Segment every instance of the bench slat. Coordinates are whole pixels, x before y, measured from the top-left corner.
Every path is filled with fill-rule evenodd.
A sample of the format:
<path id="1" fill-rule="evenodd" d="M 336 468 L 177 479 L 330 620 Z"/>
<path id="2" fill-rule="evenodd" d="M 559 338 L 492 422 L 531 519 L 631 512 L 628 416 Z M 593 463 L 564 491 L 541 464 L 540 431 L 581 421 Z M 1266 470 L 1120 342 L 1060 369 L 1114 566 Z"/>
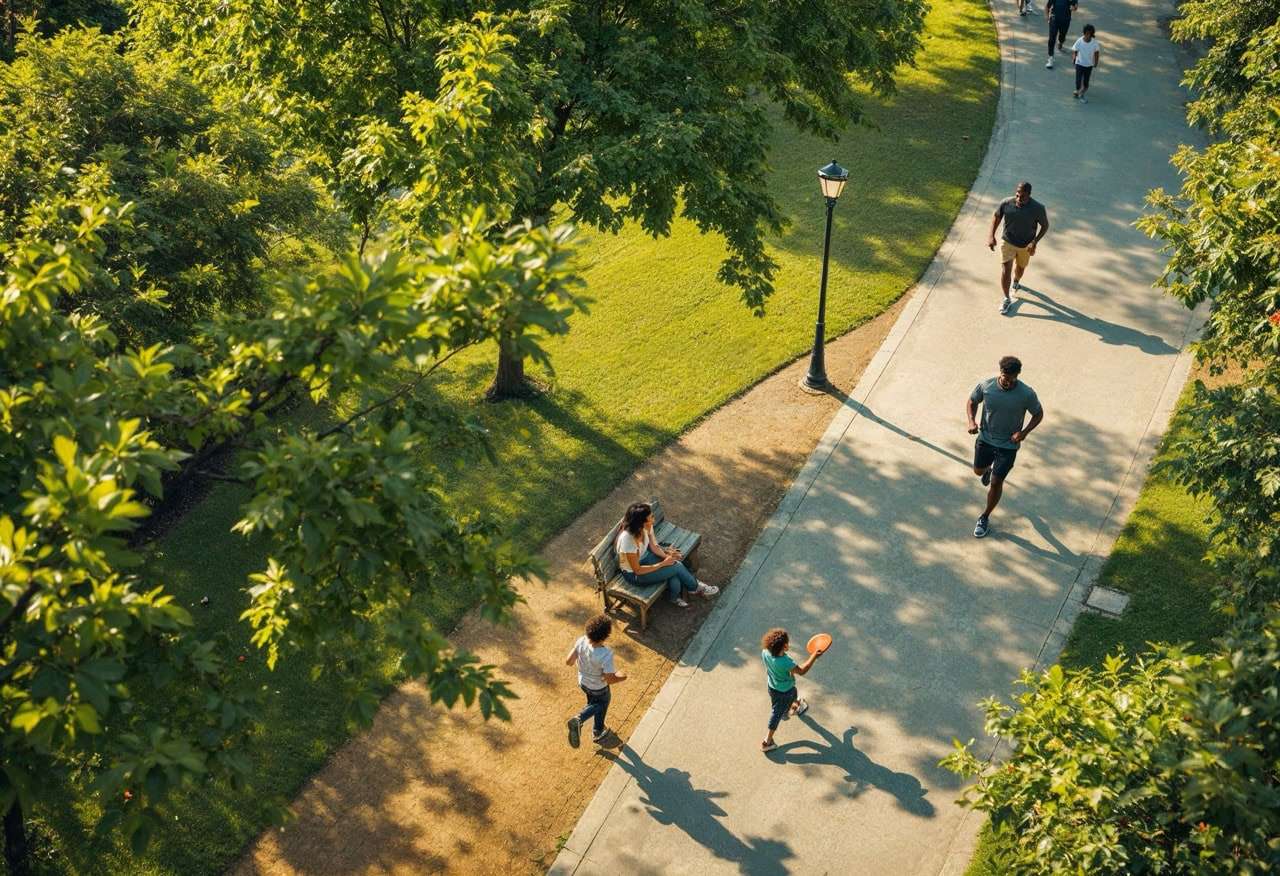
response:
<path id="1" fill-rule="evenodd" d="M 647 605 L 652 606 L 666 589 L 666 584 L 631 584 L 619 575 L 610 582 L 608 589 L 611 595 L 620 595 L 639 602 L 643 602 Z"/>

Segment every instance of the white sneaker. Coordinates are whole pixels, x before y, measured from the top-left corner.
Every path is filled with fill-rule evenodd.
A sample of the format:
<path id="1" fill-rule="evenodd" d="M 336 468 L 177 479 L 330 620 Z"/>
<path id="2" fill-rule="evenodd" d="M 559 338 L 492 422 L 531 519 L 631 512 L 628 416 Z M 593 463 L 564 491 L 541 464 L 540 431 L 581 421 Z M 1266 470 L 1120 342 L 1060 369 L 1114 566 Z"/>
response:
<path id="1" fill-rule="evenodd" d="M 1051 55 L 1047 60 L 1045 65 L 1046 69 L 1054 69 L 1054 60 Z"/>
<path id="2" fill-rule="evenodd" d="M 674 601 L 674 605 L 680 608 L 687 608 L 690 604 L 682 598 L 678 598 Z"/>
<path id="3" fill-rule="evenodd" d="M 706 583 L 699 582 L 699 586 L 695 592 L 707 598 L 714 597 L 720 592 L 720 588 L 718 586 L 705 584 Z"/>
<path id="4" fill-rule="evenodd" d="M 999 312 L 1002 314 L 1007 314 L 1011 307 L 1012 301 L 1008 298 L 1004 298 L 1000 306 Z"/>

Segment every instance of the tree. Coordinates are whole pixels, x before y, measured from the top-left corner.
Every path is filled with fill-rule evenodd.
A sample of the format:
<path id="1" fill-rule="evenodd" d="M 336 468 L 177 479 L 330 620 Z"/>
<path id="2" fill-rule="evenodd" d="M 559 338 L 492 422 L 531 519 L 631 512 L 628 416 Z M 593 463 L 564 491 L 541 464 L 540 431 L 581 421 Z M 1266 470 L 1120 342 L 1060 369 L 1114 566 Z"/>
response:
<path id="1" fill-rule="evenodd" d="M 1218 135 L 1206 149 L 1180 148 L 1172 159 L 1184 178 L 1177 195 L 1157 190 L 1148 198 L 1152 209 L 1139 226 L 1164 242 L 1170 258 L 1160 284 L 1191 308 L 1209 301 L 1209 319 L 1197 347 L 1198 357 L 1216 371 L 1234 363 L 1244 369 L 1242 380 L 1212 391 L 1197 381 L 1189 411 L 1192 424 L 1169 468 L 1195 494 L 1213 498 L 1215 547 L 1212 557 L 1232 585 L 1224 604 L 1232 612 L 1265 603 L 1280 595 L 1280 371 L 1280 72 L 1280 8 L 1273 4 L 1240 5 L 1226 0 L 1194 0 L 1183 4 L 1173 27 L 1174 38 L 1208 40 L 1209 49 L 1183 80 L 1197 95 L 1188 107 L 1188 118 Z"/>
<path id="2" fill-rule="evenodd" d="M 748 305 L 761 313 L 776 267 L 764 248 L 764 236 L 779 229 L 783 219 L 767 188 L 768 102 L 779 104 L 790 124 L 828 136 L 861 119 L 859 82 L 881 92 L 892 89 L 894 69 L 913 59 L 923 21 L 924 4 L 891 2 L 853 5 L 832 0 L 784 4 L 753 0 L 728 6 L 712 0 L 606 4 L 584 1 L 480 4 L 418 0 L 297 0 L 281 4 L 207 0 L 182 5 L 142 0 L 139 19 L 147 39 L 166 46 L 180 40 L 210 73 L 280 117 L 298 149 L 311 150 L 322 173 L 368 238 L 387 199 L 415 185 L 418 176 L 374 150 L 361 162 L 366 171 L 358 185 L 340 171 L 350 152 L 404 133 L 403 99 L 418 94 L 442 107 L 452 98 L 446 79 L 457 54 L 459 27 L 511 39 L 504 50 L 510 60 L 509 77 L 490 85 L 508 106 L 524 101 L 532 112 L 488 127 L 489 137 L 510 149 L 492 149 L 494 160 L 521 164 L 509 189 L 494 193 L 467 191 L 473 199 L 499 195 L 510 217 L 539 224 L 561 209 L 578 222 L 615 232 L 632 219 L 653 235 L 667 234 L 677 213 L 724 238 L 730 250 L 718 277 L 739 289 Z M 493 394 L 519 392 L 523 365 L 506 346 Z M 436 155 L 423 155 L 422 166 L 440 163 Z"/>
<path id="3" fill-rule="evenodd" d="M 14 62 L 0 67 L 0 263 L 6 258 L 5 243 L 21 237 L 56 239 L 67 234 L 62 212 L 51 205 L 76 190 L 85 178 L 99 179 L 104 190 L 133 205 L 130 224 L 103 229 L 111 238 L 76 301 L 81 311 L 99 313 L 122 342 L 143 344 L 187 339 L 198 323 L 223 310 L 259 305 L 265 288 L 263 277 L 273 246 L 292 237 L 315 237 L 320 193 L 300 166 L 281 163 L 265 125 L 236 107 L 218 103 L 168 56 L 132 48 L 124 35 L 106 36 L 93 29 L 69 28 L 50 38 L 27 34 L 19 42 Z"/>
<path id="4" fill-rule="evenodd" d="M 478 210 L 416 252 L 348 259 L 328 274 L 280 283 L 263 315 L 226 315 L 194 333 L 188 345 L 124 346 L 101 317 L 77 307 L 114 241 L 133 240 L 132 209 L 112 194 L 106 177 L 85 175 L 74 192 L 31 209 L 58 217 L 46 227 L 70 230 L 62 240 L 29 235 L 11 246 L 0 296 L 0 787 L 10 874 L 25 873 L 23 815 L 36 802 L 37 786 L 73 768 L 93 774 L 107 811 L 104 827 L 120 826 L 140 849 L 173 788 L 219 775 L 242 780 L 247 768 L 239 743 L 252 726 L 253 700 L 225 680 L 225 643 L 199 639 L 188 616 L 138 562 L 129 540 L 167 484 L 186 479 L 236 479 L 251 490 L 237 529 L 265 539 L 269 559 L 253 579 L 243 617 L 272 668 L 281 657 L 302 662 L 347 692 L 358 716 L 368 720 L 377 702 L 366 681 L 387 651 L 371 647 L 374 638 L 400 656 L 403 672 L 422 677 L 436 702 L 477 704 L 485 717 L 508 718 L 509 687 L 472 655 L 454 650 L 419 610 L 422 599 L 445 582 L 468 581 L 486 618 L 503 620 L 518 599 L 510 578 L 538 571 L 532 559 L 505 542 L 493 523 L 450 505 L 432 448 L 482 449 L 479 429 L 418 401 L 410 391 L 455 351 L 494 336 L 500 300 L 543 286 L 547 297 L 573 297 L 563 232 L 518 225 L 499 236 Z M 334 423 L 312 428 L 281 420 L 282 406 L 301 392 L 337 413 Z M 388 374 L 407 370 L 408 380 L 388 389 Z M 211 463 L 234 452 L 229 471 Z"/>
<path id="5" fill-rule="evenodd" d="M 1121 656 L 1108 657 L 1102 670 L 1066 671 L 1056 665 L 1038 677 L 1026 672 L 1019 681 L 1026 689 L 1011 707 L 992 700 L 986 703 L 987 732 L 1010 742 L 1012 751 L 1007 760 L 987 766 L 962 744 L 942 765 L 978 782 L 965 791 L 964 803 L 989 814 L 1005 854 L 1000 866 L 1012 872 L 1046 874 L 1105 873 L 1270 873 L 1280 864 L 1280 691 L 1280 605 L 1236 628 L 1215 653 L 1203 658 L 1167 648 L 1132 663 Z"/>

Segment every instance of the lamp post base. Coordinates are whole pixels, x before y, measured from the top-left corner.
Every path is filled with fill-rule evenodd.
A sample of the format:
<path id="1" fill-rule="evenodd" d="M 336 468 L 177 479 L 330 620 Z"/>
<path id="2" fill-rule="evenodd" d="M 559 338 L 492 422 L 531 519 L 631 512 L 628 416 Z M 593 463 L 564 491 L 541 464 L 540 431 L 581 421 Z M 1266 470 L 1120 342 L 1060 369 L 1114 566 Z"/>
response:
<path id="1" fill-rule="evenodd" d="M 820 382 L 812 380 L 810 375 L 806 374 L 799 382 L 799 388 L 806 393 L 813 395 L 821 395 L 830 393 L 834 388 L 830 382 L 823 377 Z"/>

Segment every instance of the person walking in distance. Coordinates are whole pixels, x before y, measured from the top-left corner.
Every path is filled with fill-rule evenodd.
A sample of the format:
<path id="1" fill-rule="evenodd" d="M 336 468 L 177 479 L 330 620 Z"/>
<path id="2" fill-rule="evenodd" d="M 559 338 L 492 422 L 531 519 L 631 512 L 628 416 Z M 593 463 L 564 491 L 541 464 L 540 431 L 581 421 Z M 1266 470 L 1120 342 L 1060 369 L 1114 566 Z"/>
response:
<path id="1" fill-rule="evenodd" d="M 974 531 L 975 538 L 985 537 L 989 530 L 989 518 L 1001 499 L 1004 481 L 1014 465 L 1017 453 L 1023 441 L 1043 420 L 1043 408 L 1034 390 L 1019 379 L 1022 364 L 1014 355 L 1000 358 L 998 376 L 978 383 L 967 400 L 966 415 L 969 434 L 976 434 L 973 470 L 988 489 L 985 509 L 977 521 Z M 981 425 L 976 419 L 981 405 Z M 1032 416 L 1029 422 L 1024 421 L 1028 412 Z"/>
<path id="2" fill-rule="evenodd" d="M 1072 13 L 1078 8 L 1077 0 L 1046 0 L 1045 11 L 1048 22 L 1048 56 L 1045 67 L 1052 70 L 1054 66 L 1055 42 L 1058 50 L 1063 50 L 1066 37 L 1070 27 Z"/>
<path id="3" fill-rule="evenodd" d="M 1084 25 L 1083 36 L 1075 41 L 1072 47 L 1073 59 L 1075 65 L 1076 79 L 1075 91 L 1073 96 L 1083 103 L 1088 103 L 1085 94 L 1089 88 L 1091 75 L 1100 62 L 1101 47 L 1095 36 L 1095 29 L 1092 23 Z"/>
<path id="4" fill-rule="evenodd" d="M 1010 286 L 1015 290 L 1021 289 L 1020 281 L 1039 241 L 1043 238 L 1049 229 L 1047 213 L 1043 205 L 1031 198 L 1031 184 L 1024 180 L 1016 187 L 1014 196 L 1003 201 L 999 204 L 994 214 L 987 242 L 988 247 L 994 251 L 996 244 L 996 232 L 1002 221 L 1004 225 L 1001 247 L 1001 285 L 1003 297 L 999 312 L 1006 315 L 1011 308 Z"/>
<path id="5" fill-rule="evenodd" d="M 593 718 L 593 742 L 601 742 L 607 734 L 605 720 L 611 699 L 611 685 L 625 681 L 627 676 L 615 671 L 613 650 L 603 644 L 611 634 L 612 620 L 604 613 L 593 617 L 587 622 L 584 635 L 577 639 L 565 660 L 566 665 L 577 665 L 578 682 L 586 697 L 586 706 L 567 722 L 569 744 L 575 748 L 579 747 L 581 724 L 589 718 Z"/>

